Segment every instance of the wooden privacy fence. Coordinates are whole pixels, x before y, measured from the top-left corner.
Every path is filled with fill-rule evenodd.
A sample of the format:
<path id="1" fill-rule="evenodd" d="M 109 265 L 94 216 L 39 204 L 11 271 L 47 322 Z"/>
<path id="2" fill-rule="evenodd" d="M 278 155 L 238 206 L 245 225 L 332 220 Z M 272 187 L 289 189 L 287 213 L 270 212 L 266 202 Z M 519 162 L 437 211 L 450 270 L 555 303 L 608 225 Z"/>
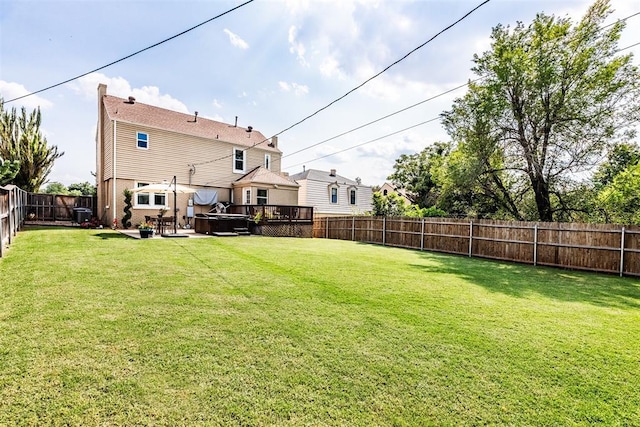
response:
<path id="1" fill-rule="evenodd" d="M 11 244 L 17 233 L 23 227 L 26 210 L 26 203 L 27 193 L 12 184 L 4 187 L 0 187 L 0 257 L 4 257 L 4 252 L 6 247 Z"/>
<path id="2" fill-rule="evenodd" d="M 430 251 L 434 251 L 532 264 L 610 273 L 640 277 L 640 227 L 605 224 L 554 223 L 514 221 L 451 219 L 447 218 L 424 218 L 349 216 L 317 218 L 314 222 L 314 237 L 355 241 Z"/>
<path id="3" fill-rule="evenodd" d="M 94 205 L 96 198 L 92 196 L 80 196 L 37 193 L 28 193 L 26 206 L 28 219 L 32 219 L 38 221 L 74 221 L 74 208 L 82 208 L 91 209 L 93 214 L 96 210 Z"/>

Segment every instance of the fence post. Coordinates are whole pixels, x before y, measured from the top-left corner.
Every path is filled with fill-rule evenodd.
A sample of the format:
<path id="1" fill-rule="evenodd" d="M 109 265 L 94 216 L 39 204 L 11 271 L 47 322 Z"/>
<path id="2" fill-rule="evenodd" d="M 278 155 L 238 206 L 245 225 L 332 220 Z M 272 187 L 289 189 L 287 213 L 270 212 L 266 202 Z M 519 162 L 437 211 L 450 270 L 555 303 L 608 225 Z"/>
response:
<path id="1" fill-rule="evenodd" d="M 421 235 L 420 250 L 423 251 L 424 249 L 424 237 L 425 223 L 425 219 L 423 216 L 422 220 L 421 231 Z"/>
<path id="2" fill-rule="evenodd" d="M 383 217 L 383 234 L 382 245 L 384 246 L 386 243 L 386 217 Z"/>
<path id="3" fill-rule="evenodd" d="M 534 224 L 533 227 L 533 264 L 534 266 L 538 265 L 538 224 Z"/>
<path id="4" fill-rule="evenodd" d="M 325 220 L 325 238 L 328 239 L 329 229 L 329 217 L 327 216 Z"/>
<path id="5" fill-rule="evenodd" d="M 355 216 L 352 216 L 352 241 L 356 240 L 355 239 Z"/>
<path id="6" fill-rule="evenodd" d="M 620 258 L 620 277 L 624 276 L 623 275 L 624 267 L 624 259 L 625 239 L 625 227 L 622 227 L 621 233 L 621 237 Z"/>
<path id="7" fill-rule="evenodd" d="M 15 233 L 14 228 L 14 216 L 16 208 L 16 201 L 14 196 L 15 194 L 14 189 L 10 189 L 8 193 L 8 218 L 7 216 L 8 224 L 8 242 L 10 246 L 14 237 Z"/>
<path id="8" fill-rule="evenodd" d="M 472 252 L 473 234 L 473 222 L 474 221 L 470 220 L 470 224 L 469 239 L 469 245 L 468 256 L 471 257 L 472 257 Z"/>

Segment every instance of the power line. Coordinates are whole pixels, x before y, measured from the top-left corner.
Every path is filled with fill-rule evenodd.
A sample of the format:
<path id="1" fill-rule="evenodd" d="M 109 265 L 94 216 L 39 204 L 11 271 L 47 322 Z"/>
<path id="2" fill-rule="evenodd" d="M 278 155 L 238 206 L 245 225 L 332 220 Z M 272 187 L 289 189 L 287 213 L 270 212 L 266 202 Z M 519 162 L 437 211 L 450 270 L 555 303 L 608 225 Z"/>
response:
<path id="1" fill-rule="evenodd" d="M 354 128 L 314 144 L 281 157 L 280 161 L 285 158 L 299 153 L 346 135 L 383 120 L 420 105 L 434 99 L 469 85 L 483 79 L 485 75 L 469 82 L 451 89 L 407 107 Z M 307 163 L 331 156 L 378 140 L 394 135 L 402 130 L 355 146 L 310 160 L 289 166 L 292 167 Z M 640 11 L 624 18 L 620 19 L 616 22 L 625 21 L 635 16 L 640 15 Z M 619 52 L 640 45 L 640 42 L 616 50 Z M 431 121 L 437 120 L 439 118 L 435 118 L 406 129 L 409 129 Z M 602 28 L 614 25 L 616 23 L 612 23 Z"/>
<path id="2" fill-rule="evenodd" d="M 143 52 L 149 50 L 185 34 L 195 29 L 221 17 L 234 11 L 254 1 L 255 0 L 247 0 L 246 2 L 239 5 L 220 14 L 198 24 L 175 35 L 126 56 L 100 67 L 63 81 L 36 91 L 5 101 L 5 103 L 9 103 L 15 101 L 43 92 L 70 82 L 78 79 L 87 75 L 101 70 L 118 63 L 130 58 Z"/>
<path id="3" fill-rule="evenodd" d="M 409 106 L 401 109 L 369 122 L 358 126 L 349 130 L 299 150 L 288 154 L 281 157 L 281 159 L 294 155 L 312 148 L 325 143 L 346 135 L 353 132 L 364 128 L 370 125 L 374 124 L 398 114 L 402 113 L 439 97 L 450 93 L 467 86 L 482 79 L 484 77 L 481 77 L 474 80 L 451 89 L 431 97 Z"/>
<path id="4" fill-rule="evenodd" d="M 387 71 L 391 68 L 404 60 L 412 54 L 425 46 L 436 38 L 462 21 L 481 7 L 491 1 L 489 0 L 485 0 L 453 23 L 446 27 L 428 40 L 418 46 L 400 58 L 360 84 L 316 111 L 273 135 L 274 136 L 278 136 L 288 131 L 320 113 L 351 94 Z M 199 163 L 195 163 L 195 165 L 199 165 L 212 163 L 232 157 L 232 154 Z M 250 146 L 242 151 L 246 151 L 270 140 L 267 138 Z"/>
<path id="5" fill-rule="evenodd" d="M 289 130 L 318 114 L 362 87 L 369 82 L 378 77 L 388 70 L 402 61 L 435 39 L 442 34 L 461 22 L 478 9 L 488 3 L 491 0 L 486 0 L 480 4 L 453 23 L 449 25 L 425 42 L 413 49 L 402 57 L 380 71 L 343 95 L 311 114 L 274 135 L 279 135 Z"/>
<path id="6" fill-rule="evenodd" d="M 424 121 L 408 127 L 374 139 L 334 152 L 308 161 L 299 163 L 289 166 L 289 168 L 318 160 L 338 154 L 356 148 L 360 147 L 365 145 L 406 131 L 417 127 L 440 119 L 440 117 L 437 117 Z"/>

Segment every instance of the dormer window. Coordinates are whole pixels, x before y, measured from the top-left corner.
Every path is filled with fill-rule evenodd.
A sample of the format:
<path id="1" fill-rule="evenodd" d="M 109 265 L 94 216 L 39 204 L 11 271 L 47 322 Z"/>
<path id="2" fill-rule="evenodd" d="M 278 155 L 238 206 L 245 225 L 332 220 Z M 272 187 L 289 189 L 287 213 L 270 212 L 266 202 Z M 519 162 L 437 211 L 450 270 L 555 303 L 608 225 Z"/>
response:
<path id="1" fill-rule="evenodd" d="M 142 149 L 148 149 L 148 134 L 143 132 L 137 132 L 137 148 Z"/>
<path id="2" fill-rule="evenodd" d="M 328 188 L 329 192 L 329 200 L 331 204 L 337 204 L 338 202 L 338 193 L 339 187 L 336 182 L 335 184 L 330 184 Z"/>

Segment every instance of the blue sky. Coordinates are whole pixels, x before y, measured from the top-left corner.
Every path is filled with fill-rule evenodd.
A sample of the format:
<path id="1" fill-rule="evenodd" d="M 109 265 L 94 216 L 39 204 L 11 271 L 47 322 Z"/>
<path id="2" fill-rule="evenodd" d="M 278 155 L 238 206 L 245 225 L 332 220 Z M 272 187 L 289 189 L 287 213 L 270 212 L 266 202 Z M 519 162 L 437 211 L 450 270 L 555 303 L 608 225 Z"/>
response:
<path id="1" fill-rule="evenodd" d="M 258 0 L 166 43 L 76 81 L 6 105 L 10 107 L 41 107 L 43 118 L 42 128 L 49 143 L 66 154 L 57 161 L 49 179 L 67 184 L 94 180 L 90 172 L 95 171 L 95 135 L 98 83 L 107 83 L 109 94 L 124 97 L 134 95 L 137 101 L 227 122 L 255 128 L 268 136 L 278 133 L 341 96 L 421 44 L 480 4 L 482 0 L 360 0 Z M 449 139 L 437 120 L 373 142 L 368 142 L 434 118 L 451 107 L 454 98 L 464 95 L 464 88 L 326 143 L 322 141 L 466 83 L 471 77 L 472 56 L 488 49 L 491 29 L 498 24 L 530 23 L 538 12 L 570 17 L 576 23 L 592 2 L 583 0 L 553 1 L 513 0 L 493 0 L 376 79 L 319 114 L 279 136 L 279 146 L 284 154 L 282 169 L 293 174 L 308 168 L 337 171 L 352 180 L 359 176 L 365 185 L 381 185 L 392 171 L 395 160 L 402 154 L 416 153 L 432 143 Z M 0 0 L 0 96 L 7 100 L 35 91 L 99 67 L 158 42 L 243 3 L 239 1 L 147 0 L 132 1 L 78 0 Z M 640 0 L 611 0 L 614 11 L 608 23 L 640 11 Z M 634 31 L 640 24 L 640 15 L 630 19 L 619 44 L 621 48 L 640 42 Z M 638 64 L 639 46 L 624 52 L 635 52 L 634 64 Z M 208 161 L 205 154 L 195 161 Z"/>

